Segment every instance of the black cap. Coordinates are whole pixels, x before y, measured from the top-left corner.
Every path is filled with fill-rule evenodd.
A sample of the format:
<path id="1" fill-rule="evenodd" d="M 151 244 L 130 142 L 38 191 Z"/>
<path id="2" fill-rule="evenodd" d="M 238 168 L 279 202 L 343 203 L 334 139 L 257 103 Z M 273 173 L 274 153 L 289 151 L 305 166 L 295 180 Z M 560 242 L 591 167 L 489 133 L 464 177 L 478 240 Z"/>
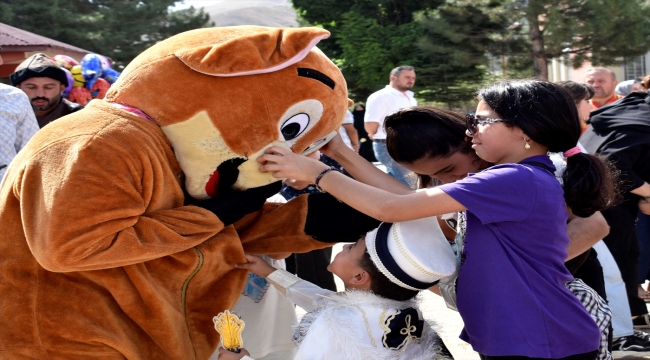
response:
<path id="1" fill-rule="evenodd" d="M 15 86 L 30 78 L 37 77 L 48 77 L 60 81 L 64 86 L 68 86 L 68 80 L 65 72 L 53 59 L 46 55 L 41 53 L 39 53 L 31 56 L 17 66 L 15 72 L 10 75 L 10 82 Z"/>

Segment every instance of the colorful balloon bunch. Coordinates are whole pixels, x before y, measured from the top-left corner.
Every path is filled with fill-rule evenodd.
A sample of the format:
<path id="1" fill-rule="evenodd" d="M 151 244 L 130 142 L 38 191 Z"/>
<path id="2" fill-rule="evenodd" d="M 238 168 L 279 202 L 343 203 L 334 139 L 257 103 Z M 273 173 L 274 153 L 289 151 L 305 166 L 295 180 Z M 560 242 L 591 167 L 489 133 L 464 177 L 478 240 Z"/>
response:
<path id="1" fill-rule="evenodd" d="M 74 102 L 78 103 L 84 106 L 92 99 L 103 99 L 110 86 L 116 81 L 121 73 L 113 69 L 110 62 L 106 57 L 96 54 L 88 54 L 83 57 L 80 63 L 71 57 L 66 55 L 57 55 L 53 58 L 57 63 L 67 73 L 68 85 L 64 91 L 63 96 Z"/>

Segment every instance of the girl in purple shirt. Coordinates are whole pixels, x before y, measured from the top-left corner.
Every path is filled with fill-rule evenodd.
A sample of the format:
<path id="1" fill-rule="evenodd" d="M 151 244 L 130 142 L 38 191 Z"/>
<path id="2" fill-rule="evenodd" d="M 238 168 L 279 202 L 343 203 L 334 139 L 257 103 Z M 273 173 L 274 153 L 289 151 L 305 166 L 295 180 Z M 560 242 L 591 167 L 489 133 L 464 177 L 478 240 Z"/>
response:
<path id="1" fill-rule="evenodd" d="M 401 221 L 466 210 L 467 226 L 464 263 L 460 271 L 458 282 L 458 309 L 466 325 L 460 337 L 470 343 L 483 359 L 595 359 L 600 337 L 598 328 L 579 301 L 563 285 L 572 278 L 564 266 L 568 241 L 566 224 L 567 214 L 564 203 L 578 216 L 588 216 L 610 204 L 613 195 L 613 185 L 606 166 L 597 158 L 577 152 L 574 148 L 581 132 L 576 108 L 568 94 L 552 83 L 536 81 L 501 82 L 480 91 L 476 116 L 468 116 L 467 123 L 472 148 L 482 160 L 496 165 L 481 172 L 447 185 L 400 194 L 391 193 L 353 180 L 326 168 L 321 163 L 296 155 L 289 151 L 274 147 L 259 159 L 262 171 L 273 171 L 276 177 L 311 181 L 358 210 L 386 222 Z M 554 167 L 546 155 L 547 151 L 565 153 L 568 158 L 564 179 L 565 193 L 553 176 Z"/>

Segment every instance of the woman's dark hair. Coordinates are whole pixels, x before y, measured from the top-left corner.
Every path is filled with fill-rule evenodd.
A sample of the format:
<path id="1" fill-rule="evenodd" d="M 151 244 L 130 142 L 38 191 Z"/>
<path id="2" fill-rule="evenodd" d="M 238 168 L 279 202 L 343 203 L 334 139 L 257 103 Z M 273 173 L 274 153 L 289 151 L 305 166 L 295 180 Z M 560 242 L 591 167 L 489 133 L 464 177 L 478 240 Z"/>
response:
<path id="1" fill-rule="evenodd" d="M 386 142 L 389 155 L 396 161 L 400 163 L 411 163 L 424 158 L 443 158 L 451 155 L 459 151 L 466 154 L 472 151 L 469 139 L 465 134 L 466 127 L 464 115 L 448 110 L 426 106 L 416 106 L 399 110 L 387 116 L 384 122 L 385 130 L 387 135 Z M 433 182 L 429 176 L 419 175 L 421 187 L 427 187 Z"/>
<path id="2" fill-rule="evenodd" d="M 506 126 L 517 126 L 534 141 L 548 148 L 549 152 L 564 152 L 576 146 L 581 133 L 581 128 L 576 105 L 570 95 L 560 86 L 549 82 L 532 80 L 504 81 L 479 90 L 478 98 L 483 101 L 503 119 Z M 612 205 L 617 197 L 615 182 L 615 174 L 604 160 L 588 154 L 580 153 L 567 158 L 567 167 L 563 175 L 564 193 L 565 201 L 576 216 L 587 217 L 598 211 L 606 209 Z"/>
<path id="3" fill-rule="evenodd" d="M 371 283 L 370 290 L 376 295 L 393 300 L 402 301 L 408 300 L 413 298 L 420 292 L 418 291 L 404 288 L 392 282 L 382 273 L 378 269 L 372 261 L 367 249 L 359 261 L 358 265 L 370 275 Z"/>
<path id="4" fill-rule="evenodd" d="M 583 100 L 589 100 L 593 97 L 595 93 L 593 88 L 589 85 L 575 82 L 571 81 L 561 81 L 555 83 L 563 88 L 573 99 L 574 103 L 578 104 Z"/>

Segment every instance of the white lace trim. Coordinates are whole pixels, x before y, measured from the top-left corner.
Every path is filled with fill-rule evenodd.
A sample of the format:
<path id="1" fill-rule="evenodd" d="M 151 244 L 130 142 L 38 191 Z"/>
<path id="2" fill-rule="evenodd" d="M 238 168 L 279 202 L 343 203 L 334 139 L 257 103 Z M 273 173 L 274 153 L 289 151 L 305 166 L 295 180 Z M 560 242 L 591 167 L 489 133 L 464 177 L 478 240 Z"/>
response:
<path id="1" fill-rule="evenodd" d="M 408 344 L 401 350 L 397 351 L 387 349 L 382 346 L 374 347 L 369 341 L 360 341 L 356 337 L 358 326 L 358 320 L 345 315 L 351 307 L 357 308 L 358 306 L 400 309 L 411 307 L 418 309 L 418 304 L 417 300 L 397 301 L 383 298 L 366 291 L 349 290 L 345 292 L 323 298 L 322 307 L 306 314 L 300 323 L 295 328 L 294 340 L 299 347 L 304 338 L 308 333 L 310 327 L 317 318 L 323 317 L 332 329 L 337 329 L 332 332 L 335 343 L 331 345 L 336 347 L 346 358 L 363 360 L 400 359 L 407 346 L 418 346 L 410 340 Z M 441 359 L 441 341 L 430 322 L 425 321 L 424 330 L 422 336 L 423 344 L 418 345 L 423 347 L 421 356 L 411 357 L 408 360 L 422 360 Z M 379 319 L 368 319 L 373 322 Z"/>
<path id="2" fill-rule="evenodd" d="M 278 269 L 273 272 L 266 278 L 270 283 L 274 285 L 281 294 L 286 297 L 286 289 L 298 282 L 302 280 L 301 279 L 287 271 L 282 269 Z"/>

